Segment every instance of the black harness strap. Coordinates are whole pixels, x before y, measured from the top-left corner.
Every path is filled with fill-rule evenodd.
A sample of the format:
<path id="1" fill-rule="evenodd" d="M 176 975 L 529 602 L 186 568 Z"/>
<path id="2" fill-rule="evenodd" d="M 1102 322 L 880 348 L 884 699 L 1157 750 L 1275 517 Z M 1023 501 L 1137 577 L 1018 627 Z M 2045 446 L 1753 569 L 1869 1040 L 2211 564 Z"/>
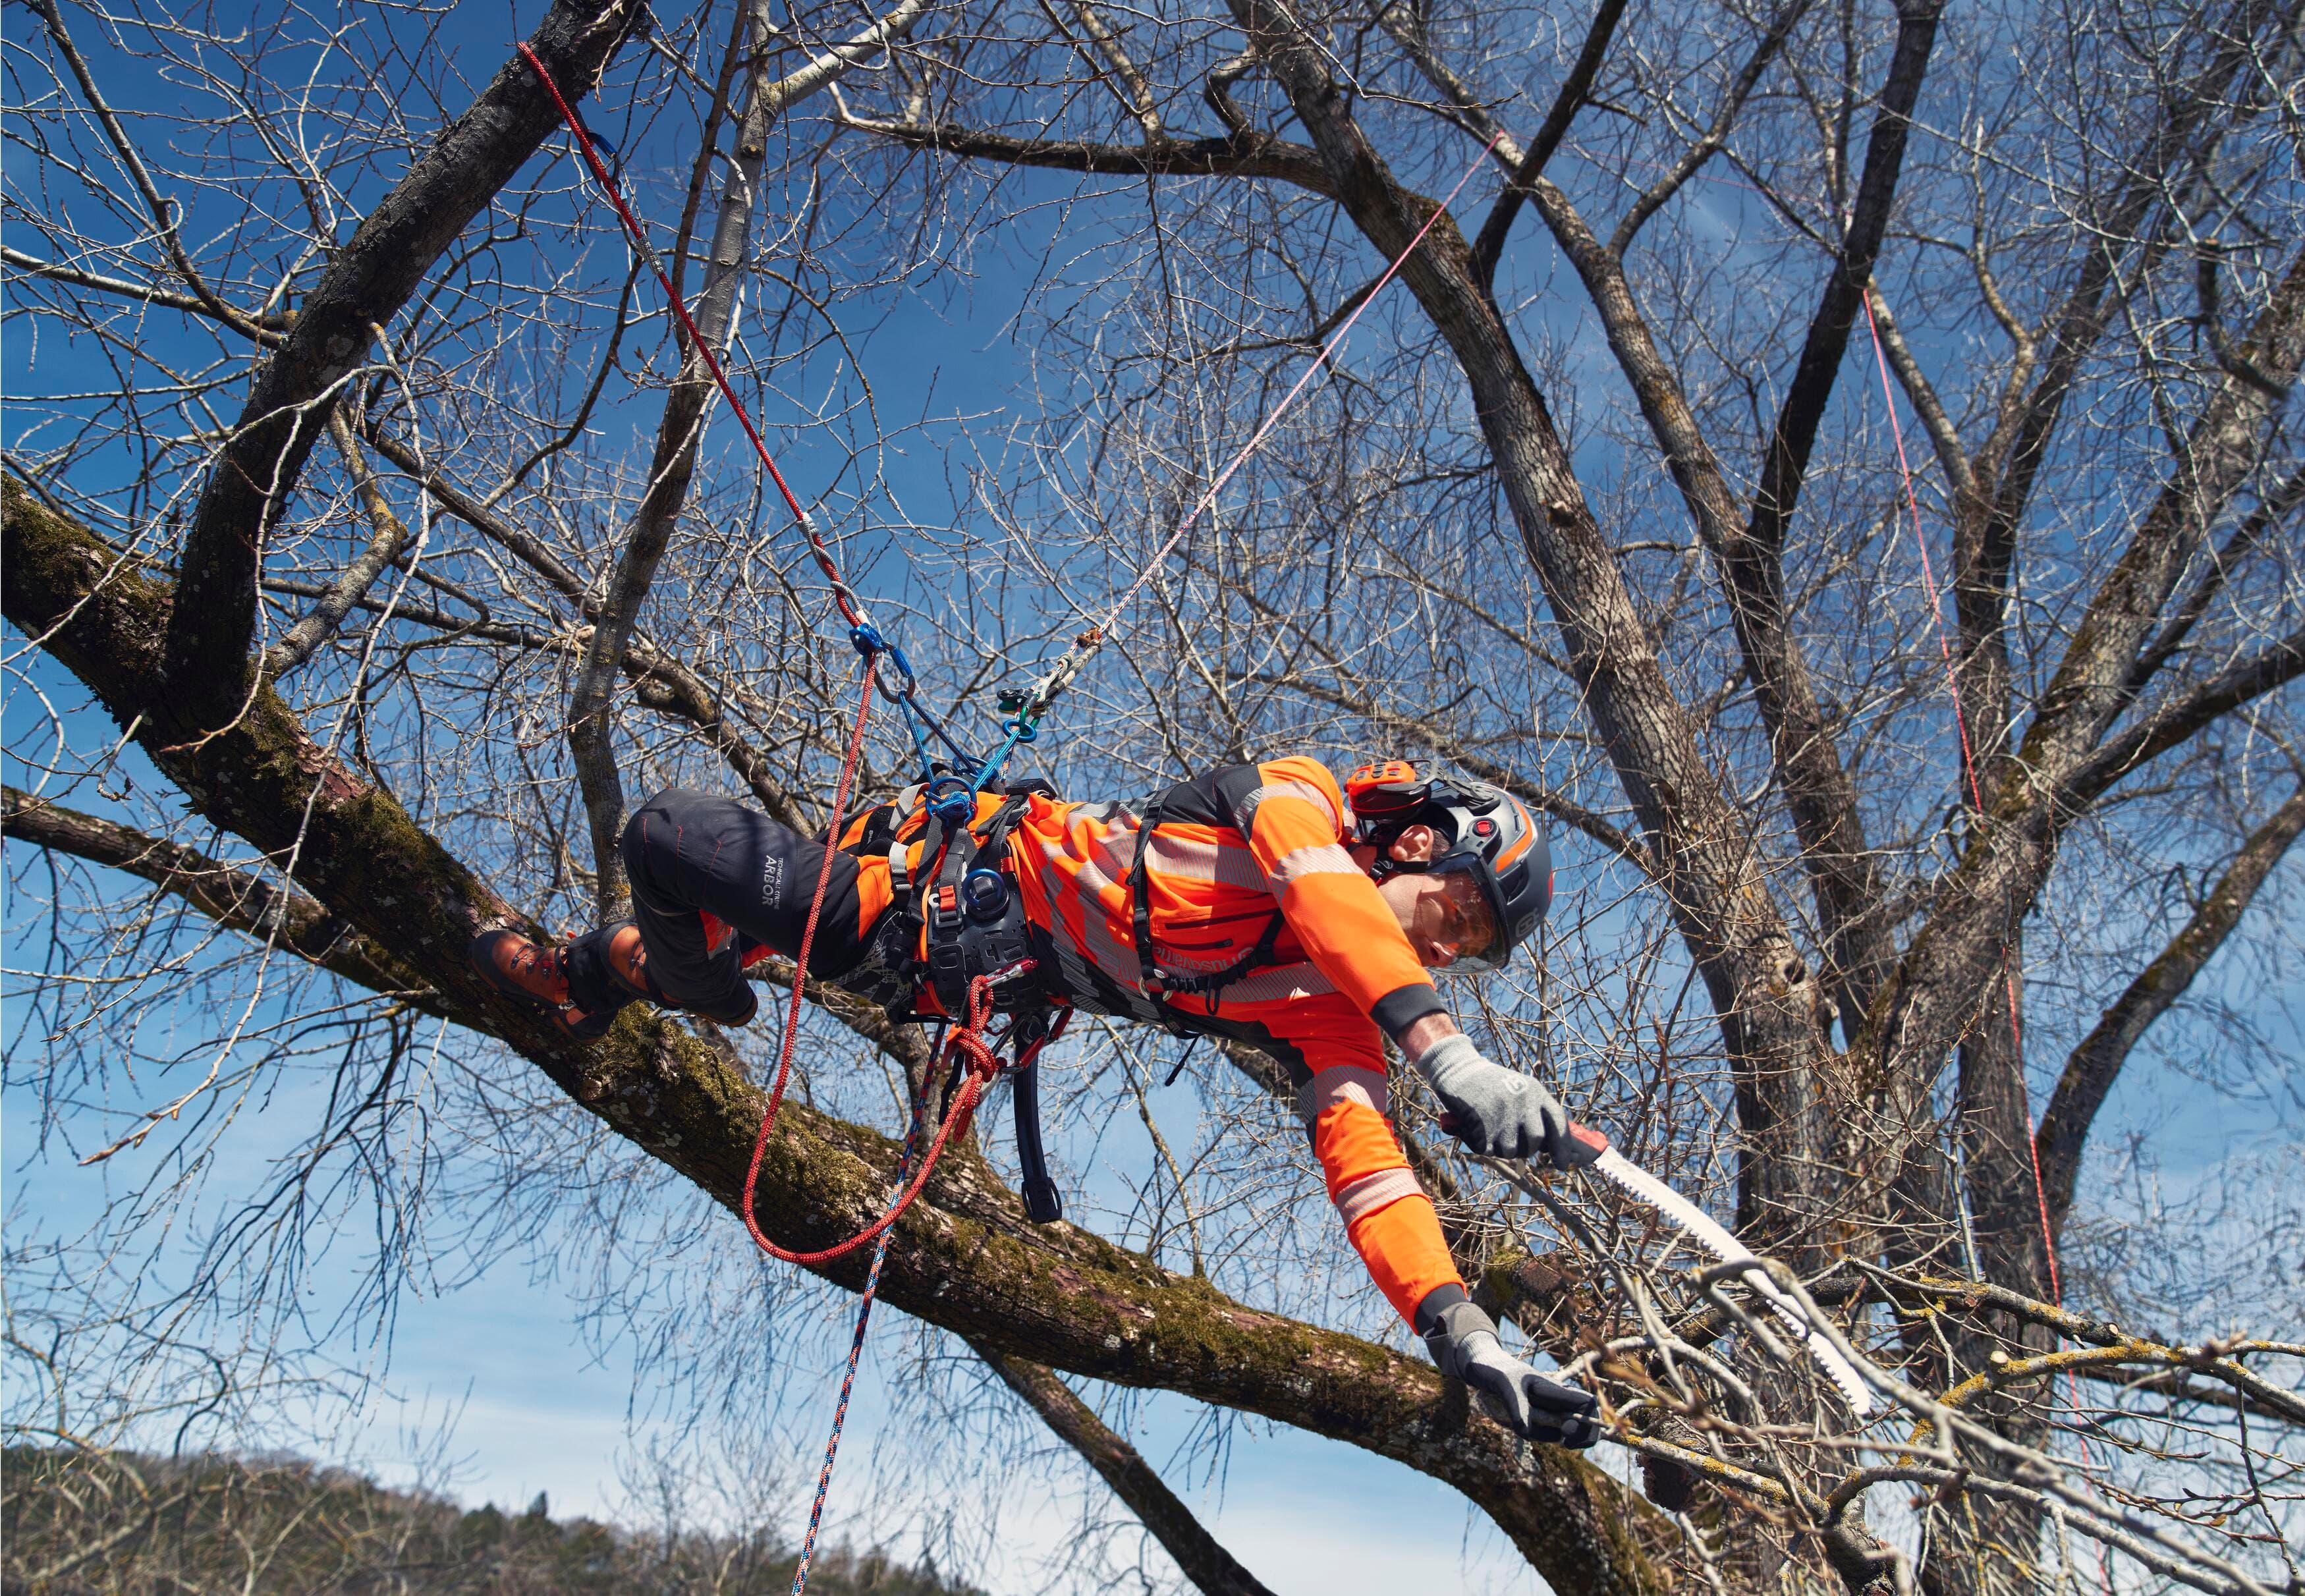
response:
<path id="1" fill-rule="evenodd" d="M 1027 792 L 1020 783 L 977 835 L 962 828 L 949 834 L 932 813 L 923 832 L 923 869 L 909 881 L 897 874 L 900 851 L 890 852 L 895 906 L 928 929 L 928 982 L 948 1014 L 966 1014 L 969 987 L 977 976 L 996 976 L 991 993 L 996 1007 L 1012 1016 L 1005 1041 L 1020 1062 L 1010 1073 L 1015 1129 L 1026 1213 L 1035 1224 L 1052 1224 L 1062 1218 L 1061 1194 L 1049 1172 L 1041 1130 L 1036 1052 L 1062 1023 L 1051 1024 L 1050 988 L 1038 971 L 1022 899 L 1008 863 L 1008 839 L 1025 811 Z"/>
<path id="2" fill-rule="evenodd" d="M 1049 1172 L 1042 1135 L 1038 1084 L 1037 1042 L 1052 1034 L 1046 1008 L 1017 1017 L 1008 1038 L 1026 1062 L 1010 1072 L 1014 1127 L 1021 1176 L 1021 1192 L 1029 1218 L 1035 1224 L 1050 1224 L 1063 1218 L 1060 1192 Z"/>
<path id="3" fill-rule="evenodd" d="M 1274 964 L 1273 949 L 1285 925 L 1285 916 L 1276 908 L 1254 946 L 1239 958 L 1220 971 L 1184 974 L 1162 972 L 1157 966 L 1152 933 L 1149 896 L 1149 857 L 1154 832 L 1173 787 L 1152 802 L 1141 821 L 1127 883 L 1131 898 L 1134 939 L 1145 993 L 1157 998 L 1160 992 L 1204 996 L 1209 1014 L 1215 1014 L 1224 989 L 1256 969 Z"/>

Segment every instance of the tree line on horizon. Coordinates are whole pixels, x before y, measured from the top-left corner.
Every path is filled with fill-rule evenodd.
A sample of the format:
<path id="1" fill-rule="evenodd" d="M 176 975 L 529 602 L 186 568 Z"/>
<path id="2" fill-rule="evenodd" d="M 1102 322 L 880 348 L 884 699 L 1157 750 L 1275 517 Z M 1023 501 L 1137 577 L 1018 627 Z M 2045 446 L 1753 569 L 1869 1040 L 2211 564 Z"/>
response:
<path id="1" fill-rule="evenodd" d="M 191 1596 L 226 1590 L 252 1596 L 771 1596 L 790 1591 L 799 1554 L 774 1531 L 719 1532 L 685 1524 L 637 1528 L 584 1516 L 554 1517 L 544 1492 L 517 1514 L 489 1503 L 469 1509 L 436 1490 L 390 1487 L 358 1470 L 285 1455 L 165 1456 L 16 1445 L 0 1455 L 0 1592 L 7 1596 Z M 979 1587 L 947 1578 L 928 1554 L 908 1565 L 887 1549 L 840 1544 L 819 1551 L 809 1583 L 822 1596 L 986 1596 Z"/>

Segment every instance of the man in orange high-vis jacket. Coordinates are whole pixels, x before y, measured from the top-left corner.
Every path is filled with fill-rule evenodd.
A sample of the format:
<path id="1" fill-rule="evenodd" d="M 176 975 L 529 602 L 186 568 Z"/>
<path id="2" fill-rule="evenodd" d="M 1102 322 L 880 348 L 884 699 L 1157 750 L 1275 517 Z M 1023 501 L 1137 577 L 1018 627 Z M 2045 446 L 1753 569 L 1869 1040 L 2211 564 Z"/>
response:
<path id="1" fill-rule="evenodd" d="M 1386 1035 L 1432 1085 L 1451 1130 L 1476 1151 L 1571 1166 L 1590 1161 L 1606 1142 L 1576 1126 L 1542 1083 L 1487 1061 L 1448 1014 L 1429 972 L 1501 964 L 1542 919 L 1552 892 L 1549 853 L 1533 817 L 1516 798 L 1484 783 L 1421 777 L 1398 761 L 1357 771 L 1348 795 L 1318 760 L 1295 757 L 1225 768 L 1175 785 L 1149 803 L 1065 802 L 1042 792 L 978 794 L 969 834 L 948 838 L 915 789 L 852 822 L 838 840 L 812 955 L 812 972 L 905 1014 L 951 1013 L 963 989 L 935 977 L 957 945 L 935 926 L 960 925 L 997 899 L 1031 960 L 1033 999 L 1248 1042 L 1287 1065 L 1332 1201 L 1374 1282 L 1448 1372 L 1467 1381 L 1499 1422 L 1531 1438 L 1584 1447 L 1598 1437 L 1589 1395 L 1546 1378 L 1504 1349 L 1490 1318 L 1469 1301 L 1436 1218 L 1387 1121 Z M 824 859 L 823 845 L 727 799 L 673 788 L 636 810 L 622 835 L 634 916 L 551 951 L 500 930 L 474 943 L 474 961 L 503 989 L 548 1006 L 572 1035 L 600 1035 L 623 1004 L 642 997 L 740 1025 L 755 1013 L 743 964 L 767 950 L 795 955 Z"/>

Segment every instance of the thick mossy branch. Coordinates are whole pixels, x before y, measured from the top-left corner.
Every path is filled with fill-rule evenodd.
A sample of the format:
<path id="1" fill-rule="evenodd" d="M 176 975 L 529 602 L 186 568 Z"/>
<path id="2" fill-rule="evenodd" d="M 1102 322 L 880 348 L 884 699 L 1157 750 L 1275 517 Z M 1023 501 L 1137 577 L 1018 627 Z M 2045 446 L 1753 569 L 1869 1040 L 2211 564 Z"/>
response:
<path id="1" fill-rule="evenodd" d="M 423 1012 L 445 1015 L 419 978 L 382 948 L 302 894 L 276 887 L 255 873 L 212 860 L 197 850 L 41 799 L 11 786 L 0 785 L 0 834 L 44 849 L 123 870 L 188 903 L 219 927 L 266 941 L 361 986 L 396 996 Z"/>
<path id="2" fill-rule="evenodd" d="M 159 656 L 172 591 L 13 481 L 4 484 L 5 615 L 89 686 L 201 812 L 276 860 L 326 908 L 430 985 L 456 1023 L 504 1040 L 604 1123 L 734 1210 L 765 1100 L 730 1055 L 639 1005 L 598 1045 L 577 1046 L 490 989 L 466 965 L 465 943 L 485 926 L 530 924 L 418 825 L 394 799 L 313 743 L 292 709 L 263 686 L 221 732 L 183 724 L 160 683 Z M 1665 1582 L 1644 1548 L 1669 1544 L 1671 1532 L 1654 1511 L 1582 1457 L 1551 1447 L 1526 1448 L 1470 1408 L 1423 1360 L 1230 1301 L 1212 1287 L 1072 1226 L 1035 1227 L 980 1159 L 953 1156 L 897 1227 L 880 1291 L 896 1306 L 988 1347 L 1091 1378 L 1174 1391 L 1364 1447 L 1453 1485 L 1484 1509 L 1560 1592 L 1659 1592 Z M 821 1247 L 852 1234 L 878 1214 L 897 1165 L 897 1144 L 879 1134 L 787 1102 L 764 1161 L 756 1205 L 761 1228 L 788 1247 Z M 862 1284 L 862 1251 L 821 1270 L 844 1286 Z"/>

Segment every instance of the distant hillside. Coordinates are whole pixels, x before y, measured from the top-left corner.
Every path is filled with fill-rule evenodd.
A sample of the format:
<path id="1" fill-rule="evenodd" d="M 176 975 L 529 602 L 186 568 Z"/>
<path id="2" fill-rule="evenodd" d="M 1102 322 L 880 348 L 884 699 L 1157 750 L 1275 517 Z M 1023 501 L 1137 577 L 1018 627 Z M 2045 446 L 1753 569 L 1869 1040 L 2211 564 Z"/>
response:
<path id="1" fill-rule="evenodd" d="M 174 1461 L 123 1453 L 96 1458 L 40 1448 L 12 1447 L 0 1456 L 0 1596 L 189 1596 L 215 1590 L 271 1596 L 378 1592 L 378 1596 L 566 1596 L 626 1592 L 649 1596 L 785 1596 L 797 1561 L 791 1549 L 768 1537 L 634 1532 L 586 1519 L 554 1520 L 541 1494 L 525 1512 L 511 1516 L 491 1506 L 469 1512 L 438 1496 L 387 1489 L 360 1474 L 292 1458 L 198 1457 Z M 858 1554 L 843 1548 L 820 1553 L 809 1589 L 830 1596 L 985 1596 L 974 1587 L 948 1582 L 929 1565 L 904 1568 L 878 1552 Z"/>

